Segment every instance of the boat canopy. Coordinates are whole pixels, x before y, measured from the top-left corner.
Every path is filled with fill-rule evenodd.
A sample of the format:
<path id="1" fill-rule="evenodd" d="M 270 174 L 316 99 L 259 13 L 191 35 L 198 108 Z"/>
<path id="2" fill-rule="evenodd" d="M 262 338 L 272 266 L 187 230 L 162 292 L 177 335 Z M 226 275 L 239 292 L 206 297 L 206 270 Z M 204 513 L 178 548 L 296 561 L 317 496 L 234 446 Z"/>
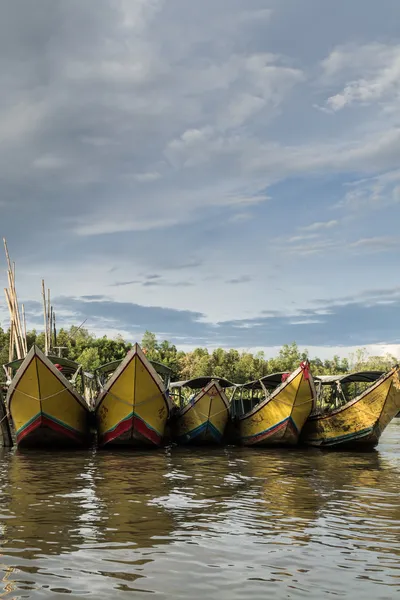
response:
<path id="1" fill-rule="evenodd" d="M 74 375 L 80 367 L 81 365 L 70 359 L 53 355 L 48 355 L 47 358 L 54 364 L 59 364 L 62 368 L 62 373 L 65 375 Z M 26 358 L 21 358 L 10 362 L 4 365 L 4 369 L 10 369 L 14 372 L 16 372 L 24 361 Z"/>
<path id="2" fill-rule="evenodd" d="M 361 371 L 349 374 L 333 375 L 328 375 L 314 376 L 315 382 L 319 382 L 323 385 L 329 385 L 338 382 L 343 385 L 343 384 L 354 383 L 362 383 L 360 382 L 369 383 L 374 382 L 382 376 L 386 371 Z"/>
<path id="3" fill-rule="evenodd" d="M 222 388 L 234 387 L 238 384 L 233 383 L 227 379 L 215 376 L 202 376 L 204 377 L 199 377 L 188 380 L 176 382 L 170 384 L 170 388 L 173 389 L 187 387 L 193 389 L 202 388 L 206 386 L 212 381 L 217 381 Z"/>
<path id="4" fill-rule="evenodd" d="M 281 372 L 279 373 L 275 373 L 267 375 L 257 380 L 252 381 L 239 386 L 243 389 L 252 390 L 264 390 L 263 386 L 268 389 L 273 389 L 282 383 L 283 379 L 282 378 L 286 373 Z"/>

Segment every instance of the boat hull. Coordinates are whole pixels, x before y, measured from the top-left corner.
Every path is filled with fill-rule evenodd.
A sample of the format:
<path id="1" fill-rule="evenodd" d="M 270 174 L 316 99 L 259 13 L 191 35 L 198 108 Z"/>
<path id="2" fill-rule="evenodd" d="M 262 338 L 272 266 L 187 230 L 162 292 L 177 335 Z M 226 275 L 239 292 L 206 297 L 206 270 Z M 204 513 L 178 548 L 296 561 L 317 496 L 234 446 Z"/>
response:
<path id="1" fill-rule="evenodd" d="M 39 349 L 34 347 L 29 353 L 17 372 L 10 386 L 7 397 L 7 401 L 14 426 L 17 445 L 21 447 L 49 447 L 82 446 L 88 442 L 89 434 L 89 408 L 84 400 L 72 386 L 68 380 L 57 370 L 51 362 Z"/>
<path id="2" fill-rule="evenodd" d="M 239 418 L 236 424 L 238 443 L 245 446 L 292 446 L 297 444 L 299 440 L 299 435 L 314 406 L 315 393 L 313 381 L 307 365 L 303 365 L 298 369 L 268 397 L 247 413 Z"/>
<path id="3" fill-rule="evenodd" d="M 222 389 L 216 381 L 211 381 L 194 399 L 192 403 L 182 408 L 177 414 L 174 429 L 174 435 L 175 441 L 181 444 L 206 445 L 212 445 L 222 443 L 229 416 L 229 404 Z"/>
<path id="4" fill-rule="evenodd" d="M 163 445 L 166 424 L 170 410 L 164 387 L 156 372 L 138 345 L 136 344 L 104 387 L 97 400 L 95 409 L 99 446 L 118 445 L 137 447 L 155 447 Z"/>
<path id="5" fill-rule="evenodd" d="M 375 447 L 379 442 L 381 434 L 400 409 L 400 393 L 399 370 L 393 370 L 356 398 L 343 406 L 324 415 L 314 415 L 309 418 L 303 430 L 301 439 L 305 444 L 322 448 L 341 449 L 369 449 Z"/>

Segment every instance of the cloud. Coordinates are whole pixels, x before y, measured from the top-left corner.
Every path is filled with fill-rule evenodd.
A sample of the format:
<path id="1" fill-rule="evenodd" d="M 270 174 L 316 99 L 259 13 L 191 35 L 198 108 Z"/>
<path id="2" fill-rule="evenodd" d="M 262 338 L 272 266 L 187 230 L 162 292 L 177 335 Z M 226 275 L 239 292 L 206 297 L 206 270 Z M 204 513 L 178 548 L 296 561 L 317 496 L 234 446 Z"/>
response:
<path id="1" fill-rule="evenodd" d="M 400 91 L 399 81 L 400 77 L 400 45 L 388 45 L 375 43 L 358 46 L 354 45 L 336 48 L 322 63 L 325 79 L 337 78 L 341 73 L 345 76 L 353 72 L 357 73 L 357 77 L 347 82 L 342 91 L 328 98 L 326 104 L 334 112 L 339 111 L 348 106 L 356 104 L 369 104 L 383 99 L 387 100 L 393 96 L 398 96 Z"/>
<path id="2" fill-rule="evenodd" d="M 161 177 L 160 173 L 156 172 L 148 172 L 146 173 L 136 173 L 134 176 L 135 180 L 143 183 L 155 181 Z"/>
<path id="3" fill-rule="evenodd" d="M 251 281 L 252 280 L 251 277 L 250 277 L 246 275 L 242 275 L 242 276 L 234 278 L 231 279 L 226 281 L 226 283 L 231 284 L 235 284 L 247 283 Z"/>
<path id="4" fill-rule="evenodd" d="M 250 220 L 253 219 L 253 215 L 249 212 L 241 212 L 233 214 L 230 218 L 229 216 L 229 222 L 232 223 L 242 223 Z"/>
<path id="5" fill-rule="evenodd" d="M 309 225 L 300 228 L 302 229 L 300 230 L 314 232 L 328 229 L 332 229 L 338 225 L 338 221 L 336 220 L 328 220 L 330 221 L 319 222 L 315 222 Z"/>
<path id="6" fill-rule="evenodd" d="M 297 235 L 289 238 L 288 241 L 290 243 L 294 243 L 303 242 L 309 240 L 314 240 L 318 238 L 320 234 L 314 233 L 315 234 L 310 233 L 312 234 Z"/>
<path id="7" fill-rule="evenodd" d="M 275 319 L 316 320 L 315 314 L 292 314 L 297 307 L 311 308 L 321 288 L 330 299 L 356 293 L 379 270 L 379 287 L 389 287 L 398 262 L 400 115 L 399 90 L 396 80 L 398 45 L 393 33 L 400 16 L 400 4 L 375 5 L 358 0 L 339 4 L 329 0 L 323 8 L 318 0 L 306 0 L 298 11 L 293 2 L 250 0 L 209 0 L 196 4 L 181 0 L 97 0 L 95 12 L 87 3 L 14 0 L 3 7 L 0 23 L 0 51 L 2 59 L 2 92 L 0 100 L 0 165 L 2 221 L 16 261 L 20 297 L 28 300 L 40 292 L 40 280 L 44 275 L 55 296 L 110 296 L 110 303 L 129 303 L 133 295 L 138 306 L 152 305 L 156 294 L 162 309 L 194 312 L 233 342 L 239 328 L 214 325 L 237 321 L 243 334 L 252 332 L 269 340 L 266 322 L 285 339 L 294 331 L 305 338 L 304 328 L 329 331 L 330 323 L 293 326 Z M 232 284 L 243 272 L 258 286 Z M 257 320 L 268 298 L 267 322 Z M 345 322 L 336 324 L 338 337 L 347 335 Z M 111 330 L 106 314 L 102 314 L 103 330 Z M 326 304 L 317 306 L 333 319 Z M 146 279 L 146 273 L 161 275 L 156 279 Z M 379 298 L 388 308 L 392 298 Z M 381 340 L 388 336 L 382 321 Z"/>
<path id="8" fill-rule="evenodd" d="M 117 287 L 128 286 L 140 283 L 140 280 L 129 280 L 127 281 L 119 281 L 112 284 L 109 284 L 113 287 Z"/>
<path id="9" fill-rule="evenodd" d="M 377 252 L 390 250 L 391 248 L 395 248 L 400 246 L 400 237 L 372 237 L 368 238 L 363 238 L 351 243 L 349 247 L 356 248 L 360 248 Z"/>
<path id="10" fill-rule="evenodd" d="M 335 206 L 335 208 L 342 208 L 353 212 L 357 212 L 361 210 L 380 210 L 400 203 L 400 170 L 397 169 L 380 174 L 374 177 L 361 179 L 347 184 L 348 189 L 343 198 Z"/>
<path id="11" fill-rule="evenodd" d="M 291 315 L 279 311 L 252 319 L 224 321 L 212 324 L 200 313 L 182 310 L 173 310 L 155 306 L 143 306 L 132 303 L 125 303 L 102 300 L 91 301 L 80 298 L 61 297 L 55 299 L 55 303 L 57 314 L 66 314 L 69 322 L 72 314 L 74 320 L 80 323 L 86 318 L 86 327 L 127 332 L 135 341 L 146 329 L 156 332 L 160 337 L 168 339 L 173 343 L 209 346 L 236 347 L 250 347 L 265 346 L 265 339 L 272 346 L 290 342 L 295 339 L 299 344 L 308 346 L 359 345 L 374 344 L 382 342 L 389 344 L 400 344 L 400 334 L 393 329 L 400 307 L 400 295 L 397 287 L 391 304 L 382 303 L 382 297 L 373 302 L 367 301 L 367 296 L 358 298 L 338 304 L 325 301 L 324 318 L 320 319 L 321 309 L 302 309 Z M 34 307 L 40 314 L 40 302 Z"/>

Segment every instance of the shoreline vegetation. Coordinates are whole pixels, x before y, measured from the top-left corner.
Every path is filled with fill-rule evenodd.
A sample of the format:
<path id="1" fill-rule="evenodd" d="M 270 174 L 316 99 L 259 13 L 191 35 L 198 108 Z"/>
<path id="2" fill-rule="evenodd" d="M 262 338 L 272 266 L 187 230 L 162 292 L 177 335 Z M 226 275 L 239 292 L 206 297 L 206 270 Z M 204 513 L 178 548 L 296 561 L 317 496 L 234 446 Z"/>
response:
<path id="1" fill-rule="evenodd" d="M 206 348 L 197 348 L 186 353 L 167 340 L 159 341 L 155 334 L 146 330 L 140 343 L 149 359 L 165 364 L 172 370 L 172 381 L 186 380 L 200 376 L 210 376 L 223 377 L 234 383 L 244 383 L 258 379 L 268 374 L 295 370 L 303 360 L 309 359 L 311 372 L 315 375 L 336 375 L 365 370 L 378 370 L 387 371 L 400 361 L 394 356 L 389 354 L 382 356 L 371 356 L 365 348 L 361 348 L 347 358 L 335 356 L 331 359 L 322 360 L 317 357 L 310 357 L 307 350 L 301 352 L 295 342 L 283 345 L 276 356 L 272 358 L 266 358 L 263 352 L 252 353 L 220 348 L 210 351 Z M 68 329 L 60 329 L 57 333 L 57 348 L 61 348 L 62 356 L 74 360 L 81 365 L 85 371 L 92 372 L 101 365 L 116 360 L 124 358 L 133 345 L 119 336 L 113 338 L 97 337 L 86 329 L 73 326 Z M 10 330 L 4 331 L 0 326 L 0 357 L 1 365 L 9 363 Z M 26 335 L 28 349 L 35 343 L 45 352 L 46 341 L 45 333 L 31 330 Z"/>

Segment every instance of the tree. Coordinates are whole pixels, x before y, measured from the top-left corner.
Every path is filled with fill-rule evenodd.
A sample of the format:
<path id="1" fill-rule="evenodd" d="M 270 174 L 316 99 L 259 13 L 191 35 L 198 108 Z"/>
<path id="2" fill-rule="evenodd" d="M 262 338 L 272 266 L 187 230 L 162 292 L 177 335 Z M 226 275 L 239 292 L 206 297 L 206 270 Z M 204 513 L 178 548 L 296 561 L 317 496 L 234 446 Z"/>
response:
<path id="1" fill-rule="evenodd" d="M 77 362 L 82 365 L 83 370 L 90 373 L 97 369 L 101 364 L 99 353 L 97 348 L 90 347 L 84 349 L 77 359 Z"/>
<path id="2" fill-rule="evenodd" d="M 157 360 L 159 359 L 157 338 L 155 334 L 147 330 L 146 330 L 143 336 L 141 345 L 143 350 L 145 351 L 147 357 L 151 360 Z"/>

